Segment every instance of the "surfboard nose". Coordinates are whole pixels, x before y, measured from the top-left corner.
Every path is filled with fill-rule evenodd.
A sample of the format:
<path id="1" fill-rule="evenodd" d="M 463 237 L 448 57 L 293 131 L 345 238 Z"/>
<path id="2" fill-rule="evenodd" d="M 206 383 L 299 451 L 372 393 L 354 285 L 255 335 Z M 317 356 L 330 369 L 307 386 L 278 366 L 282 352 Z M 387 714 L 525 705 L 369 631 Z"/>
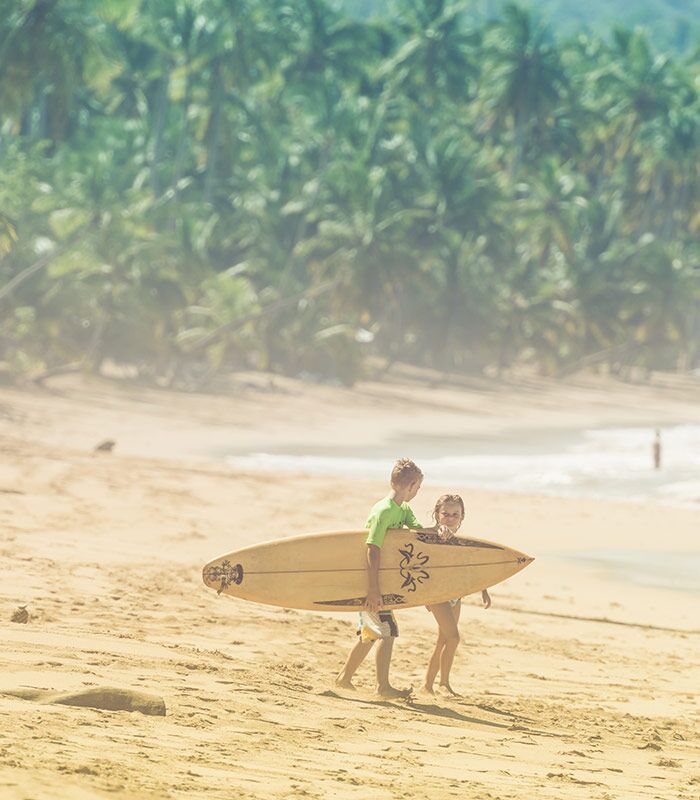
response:
<path id="1" fill-rule="evenodd" d="M 519 570 L 524 568 L 534 561 L 536 559 L 521 552 L 515 551 L 517 561 Z"/>

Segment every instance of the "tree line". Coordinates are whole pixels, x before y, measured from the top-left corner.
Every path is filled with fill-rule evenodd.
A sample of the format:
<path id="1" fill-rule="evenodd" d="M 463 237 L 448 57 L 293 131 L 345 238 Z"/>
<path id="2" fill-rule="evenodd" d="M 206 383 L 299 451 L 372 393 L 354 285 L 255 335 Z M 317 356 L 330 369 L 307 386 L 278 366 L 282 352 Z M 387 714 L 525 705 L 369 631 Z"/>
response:
<path id="1" fill-rule="evenodd" d="M 352 19 L 319 0 L 0 0 L 0 360 L 11 375 L 41 375 L 64 369 L 100 371 L 107 362 L 125 365 L 144 379 L 177 387 L 201 386 L 223 369 L 257 368 L 355 381 L 368 354 L 467 372 L 528 362 L 553 375 L 593 362 L 613 368 L 694 369 L 700 365 L 700 100 L 700 50 L 675 59 L 657 52 L 642 33 L 616 28 L 607 40 L 581 35 L 560 40 L 528 10 L 511 3 L 494 22 L 470 23 L 460 2 L 409 0 L 396 4 L 395 17 Z"/>

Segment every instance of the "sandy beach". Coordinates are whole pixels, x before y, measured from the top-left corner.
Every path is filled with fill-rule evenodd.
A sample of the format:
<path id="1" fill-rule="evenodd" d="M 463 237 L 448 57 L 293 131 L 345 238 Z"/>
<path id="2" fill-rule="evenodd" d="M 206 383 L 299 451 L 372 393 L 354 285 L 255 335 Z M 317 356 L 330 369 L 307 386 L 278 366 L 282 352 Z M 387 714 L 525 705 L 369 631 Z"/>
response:
<path id="1" fill-rule="evenodd" d="M 361 383 L 353 390 L 255 374 L 240 375 L 217 395 L 184 395 L 96 379 L 54 378 L 43 387 L 0 389 L 0 628 L 0 798 L 11 800 L 38 798 L 426 798 L 696 798 L 700 792 L 700 595 L 626 581 L 601 564 L 567 557 L 567 553 L 612 548 L 658 553 L 699 554 L 700 510 L 654 504 L 475 490 L 461 485 L 425 486 L 412 505 L 420 519 L 427 520 L 436 496 L 445 489 L 463 493 L 469 510 L 463 531 L 510 545 L 537 558 L 524 572 L 492 590 L 493 608 L 484 611 L 474 597 L 465 599 L 453 682 L 462 698 L 387 702 L 372 695 L 372 662 L 361 667 L 355 693 L 338 690 L 332 681 L 354 639 L 353 615 L 303 612 L 246 603 L 209 592 L 201 582 L 201 565 L 217 554 L 280 536 L 361 526 L 368 508 L 388 490 L 382 481 L 331 476 L 242 471 L 225 462 L 224 455 L 277 449 L 412 456 L 412 447 L 437 453 L 449 443 L 500 439 L 589 426 L 700 424 L 700 380 L 660 377 L 639 386 L 586 375 L 563 382 L 533 378 L 442 382 L 440 375 L 400 369 L 383 380 Z M 423 608 L 402 611 L 391 676 L 398 686 L 419 685 L 435 638 L 435 621 Z M 161 697 L 166 715 L 114 709 L 124 697 Z M 99 708 L 63 704 L 91 689 Z M 27 624 L 9 621 L 18 606 L 27 605 Z M 117 442 L 111 454 L 93 451 L 106 438 Z"/>

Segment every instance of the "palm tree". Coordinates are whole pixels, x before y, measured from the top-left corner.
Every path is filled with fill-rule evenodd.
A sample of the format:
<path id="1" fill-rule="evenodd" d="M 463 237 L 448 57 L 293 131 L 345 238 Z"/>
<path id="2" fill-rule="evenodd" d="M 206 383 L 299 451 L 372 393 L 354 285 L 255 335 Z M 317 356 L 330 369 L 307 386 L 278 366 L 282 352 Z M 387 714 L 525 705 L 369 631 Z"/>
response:
<path id="1" fill-rule="evenodd" d="M 648 197 L 645 217 L 646 229 L 654 232 L 666 240 L 672 241 L 680 235 L 688 235 L 691 221 L 689 212 L 697 203 L 697 194 L 700 175 L 700 99 L 694 87 L 679 85 L 674 94 L 674 102 L 667 114 L 646 124 L 639 136 L 639 144 L 643 149 L 639 161 L 639 177 L 640 191 Z"/>
<path id="2" fill-rule="evenodd" d="M 339 151 L 326 170 L 326 178 L 315 203 L 307 212 L 308 234 L 297 246 L 295 254 L 318 265 L 319 278 L 339 277 L 338 291 L 334 295 L 335 311 L 353 321 L 361 321 L 366 326 L 377 325 L 378 343 L 393 352 L 400 348 L 410 317 L 406 307 L 406 287 L 414 278 L 420 286 L 421 278 L 408 234 L 414 222 L 429 215 L 429 210 L 408 202 L 410 180 L 402 146 L 394 145 L 382 153 L 384 163 L 367 162 L 367 149 Z M 396 187 L 400 183 L 404 188 L 405 198 L 397 196 Z M 403 147 L 410 147 L 410 143 L 404 139 Z M 365 128 L 368 135 L 371 124 Z"/>
<path id="3" fill-rule="evenodd" d="M 84 94 L 105 86 L 115 71 L 114 61 L 110 59 L 109 39 L 104 34 L 105 20 L 116 19 L 126 10 L 124 6 L 136 7 L 136 0 L 123 0 L 115 14 L 114 0 L 102 0 L 89 4 L 79 0 L 4 0 L 0 9 L 3 21 L 0 37 L 0 61 L 3 77 L 0 83 L 0 104 L 13 119 L 15 131 L 57 141 L 65 139 L 71 126 L 76 123 L 73 115 Z"/>
<path id="4" fill-rule="evenodd" d="M 639 176 L 640 164 L 646 157 L 646 153 L 638 146 L 645 127 L 653 125 L 654 121 L 666 118 L 672 106 L 676 84 L 671 64 L 667 58 L 656 56 L 643 33 L 616 30 L 614 40 L 607 62 L 599 72 L 595 86 L 599 107 L 604 109 L 606 130 L 604 158 L 619 181 L 623 183 L 630 198 L 639 196 Z M 642 206 L 635 209 L 636 216 L 640 219 L 646 218 Z"/>
<path id="5" fill-rule="evenodd" d="M 563 98 L 566 87 L 566 75 L 550 30 L 536 20 L 531 12 L 515 4 L 508 4 L 504 10 L 502 20 L 493 24 L 486 39 L 492 69 L 485 69 L 482 87 L 485 93 L 484 104 L 490 114 L 489 127 L 502 128 L 505 124 L 511 125 L 513 154 L 511 162 L 511 176 L 516 175 L 533 142 L 533 133 L 543 127 Z"/>
<path id="6" fill-rule="evenodd" d="M 454 123 L 447 113 L 435 120 L 435 130 L 415 130 L 414 137 L 418 150 L 422 185 L 421 202 L 430 213 L 414 223 L 411 237 L 423 265 L 437 280 L 434 308 L 429 311 L 436 327 L 432 346 L 434 361 L 447 369 L 479 350 L 479 336 L 487 326 L 488 309 L 494 307 L 488 298 L 495 288 L 488 276 L 492 263 L 503 256 L 509 238 L 501 217 L 505 200 L 499 182 L 494 179 L 494 165 L 489 153 L 479 146 L 464 127 Z"/>
<path id="7" fill-rule="evenodd" d="M 478 74 L 475 55 L 480 36 L 467 24 L 465 12 L 469 7 L 469 3 L 446 0 L 420 0 L 420 2 L 403 2 L 398 5 L 395 21 L 402 36 L 396 50 L 382 65 L 379 72 L 380 77 L 405 93 L 424 110 L 433 108 L 443 100 L 463 102 L 469 99 L 471 94 L 470 85 Z"/>

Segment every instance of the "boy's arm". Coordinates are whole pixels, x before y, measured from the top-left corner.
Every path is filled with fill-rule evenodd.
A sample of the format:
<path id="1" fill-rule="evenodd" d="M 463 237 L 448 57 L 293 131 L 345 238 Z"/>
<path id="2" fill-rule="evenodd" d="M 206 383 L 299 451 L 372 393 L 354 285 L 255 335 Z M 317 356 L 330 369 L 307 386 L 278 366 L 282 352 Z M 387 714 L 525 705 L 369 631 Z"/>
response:
<path id="1" fill-rule="evenodd" d="M 425 527 L 418 521 L 410 506 L 406 510 L 405 519 L 403 525 L 412 530 L 421 530 L 425 532 L 439 532 L 439 526 L 435 525 L 431 527 Z"/>
<path id="2" fill-rule="evenodd" d="M 368 535 L 366 540 L 367 550 L 368 591 L 365 603 L 366 609 L 371 612 L 376 612 L 381 606 L 382 599 L 379 584 L 379 569 L 381 557 L 381 550 L 388 525 L 387 513 L 383 512 L 373 517 L 368 520 Z"/>
<path id="3" fill-rule="evenodd" d="M 411 529 L 422 529 L 423 527 L 419 521 L 418 521 L 410 507 L 409 506 L 406 510 L 404 525 L 405 526 Z"/>
<path id="4" fill-rule="evenodd" d="M 367 549 L 368 591 L 366 602 L 366 609 L 371 612 L 375 612 L 380 609 L 382 602 L 382 598 L 379 583 L 379 569 L 381 557 L 381 548 L 373 544 L 368 544 Z"/>

